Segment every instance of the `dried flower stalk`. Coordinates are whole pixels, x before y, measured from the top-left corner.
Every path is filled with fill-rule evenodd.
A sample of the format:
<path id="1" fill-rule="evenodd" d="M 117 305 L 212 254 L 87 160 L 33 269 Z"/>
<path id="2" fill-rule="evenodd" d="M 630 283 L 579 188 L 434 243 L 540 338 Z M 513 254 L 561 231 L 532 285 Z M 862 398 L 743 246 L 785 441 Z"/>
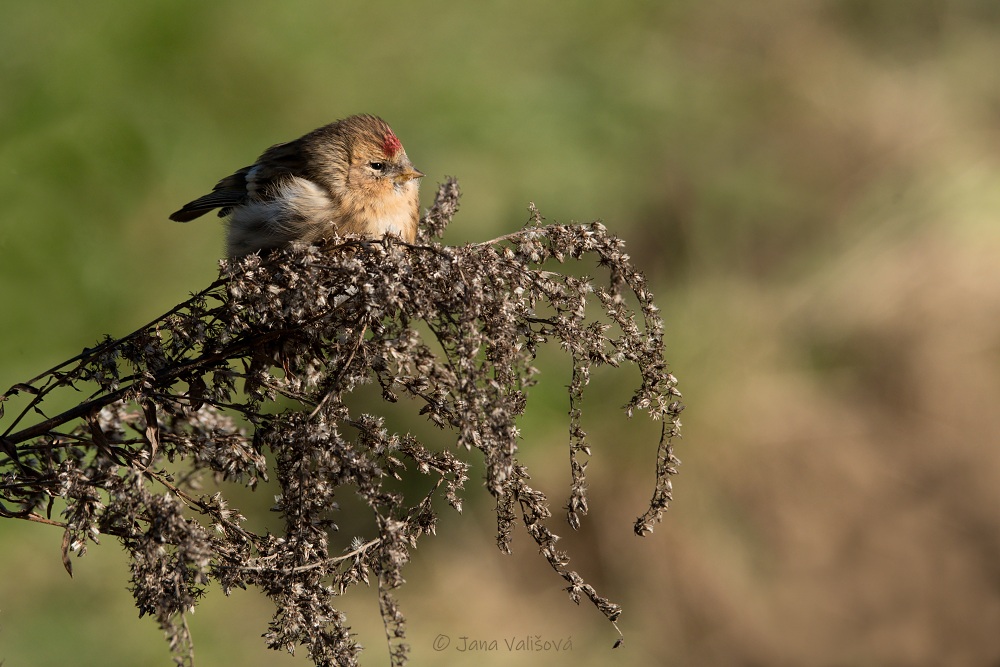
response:
<path id="1" fill-rule="evenodd" d="M 517 418 L 523 413 L 537 370 L 531 365 L 540 345 L 555 339 L 574 362 L 569 394 L 570 488 L 567 519 L 574 529 L 587 512 L 585 461 L 590 452 L 579 406 L 593 365 L 632 363 L 642 378 L 625 411 L 643 411 L 662 422 L 653 498 L 634 528 L 638 535 L 650 532 L 669 502 L 676 462 L 670 445 L 679 430 L 680 396 L 663 358 L 663 325 L 642 275 L 633 268 L 621 242 L 600 225 L 545 225 L 534 206 L 526 228 L 490 242 L 448 248 L 436 242 L 458 209 L 457 182 L 446 181 L 425 217 L 416 244 L 347 239 L 223 263 L 219 280 L 160 318 L 122 339 L 109 339 L 0 396 L 0 420 L 5 402 L 18 394 L 24 405 L 0 434 L 0 516 L 48 523 L 62 527 L 64 565 L 72 574 L 70 553 L 81 555 L 104 534 L 116 536 L 131 558 L 131 589 L 141 614 L 152 614 L 166 633 L 178 664 L 193 664 L 193 648 L 185 618 L 213 579 L 226 591 L 256 585 L 275 601 L 277 611 L 264 638 L 272 649 L 305 646 L 316 665 L 356 665 L 359 649 L 334 601 L 352 585 L 375 577 L 393 665 L 406 663 L 405 619 L 393 596 L 412 548 L 436 526 L 433 498 L 442 497 L 459 512 L 469 465 L 463 458 L 476 449 L 486 466 L 486 487 L 497 502 L 498 546 L 507 552 L 518 516 L 576 603 L 586 597 L 614 623 L 621 611 L 568 568 L 568 555 L 556 549 L 547 497 L 528 485 L 529 473 L 517 459 Z M 276 505 L 286 524 L 281 535 L 254 533 L 221 493 L 199 494 L 199 479 L 206 475 L 254 487 L 273 471 L 281 493 Z M 359 413 L 346 400 L 353 390 L 376 382 L 388 403 L 410 398 L 423 416 L 455 437 L 457 448 L 433 447 L 410 434 L 392 432 L 379 415 Z M 331 553 L 329 540 L 337 496 L 347 484 L 371 510 L 378 536 L 367 541 L 357 538 L 346 553 Z M 595 258 L 609 276 L 605 284 L 541 269 L 546 262 Z M 44 401 L 67 387 L 88 393 L 70 409 L 48 417 Z M 405 499 L 394 482 L 415 475 L 435 480 L 426 497 Z M 591 319 L 586 308 L 597 303 L 603 316 Z"/>

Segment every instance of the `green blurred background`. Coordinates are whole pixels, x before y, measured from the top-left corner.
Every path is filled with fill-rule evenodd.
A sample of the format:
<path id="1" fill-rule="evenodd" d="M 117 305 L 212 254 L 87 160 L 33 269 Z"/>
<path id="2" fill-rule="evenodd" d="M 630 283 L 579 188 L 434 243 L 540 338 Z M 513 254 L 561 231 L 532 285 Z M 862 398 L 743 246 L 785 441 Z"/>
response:
<path id="1" fill-rule="evenodd" d="M 993 0 L 636 1 L 450 3 L 191 1 L 5 3 L 0 33 L 0 386 L 7 387 L 79 352 L 106 333 L 122 336 L 213 280 L 223 238 L 215 218 L 180 225 L 165 216 L 265 149 L 351 112 L 377 112 L 392 124 L 425 178 L 423 205 L 445 174 L 458 176 L 465 196 L 446 243 L 485 240 L 522 226 L 529 200 L 557 222 L 604 220 L 652 280 L 667 323 L 669 359 L 688 403 L 673 507 L 652 537 L 636 539 L 630 527 L 651 493 L 656 426 L 618 413 L 635 373 L 599 373 L 585 411 L 595 445 L 591 473 L 591 515 L 574 535 L 557 516 L 551 523 L 583 576 L 623 607 L 624 647 L 610 651 L 616 635 L 595 609 L 573 604 L 522 533 L 512 557 L 496 552 L 491 506 L 477 479 L 471 481 L 465 514 L 444 513 L 438 533 L 415 552 L 402 593 L 415 665 L 976 665 L 1000 661 L 1000 229 L 995 222 L 1000 196 L 1000 5 Z M 71 581 L 61 570 L 57 529 L 3 520 L 0 530 L 0 659 L 7 665 L 168 664 L 170 655 L 153 621 L 138 618 L 126 588 L 128 568 L 112 539 L 91 550 Z M 266 651 L 261 640 L 272 606 L 253 591 L 227 598 L 214 589 L 191 620 L 199 665 L 305 665 L 307 659 Z M 556 360 L 529 401 L 522 451 L 537 484 L 558 508 L 566 498 L 565 368 Z M 374 590 L 355 589 L 342 602 L 373 666 L 387 661 Z M 504 638 L 572 639 L 572 652 L 507 653 Z M 461 636 L 498 641 L 500 650 L 472 654 L 454 650 Z M 272 500 L 268 488 L 244 499 L 246 512 L 263 512 Z M 434 651 L 437 635 L 453 637 L 452 648 Z"/>

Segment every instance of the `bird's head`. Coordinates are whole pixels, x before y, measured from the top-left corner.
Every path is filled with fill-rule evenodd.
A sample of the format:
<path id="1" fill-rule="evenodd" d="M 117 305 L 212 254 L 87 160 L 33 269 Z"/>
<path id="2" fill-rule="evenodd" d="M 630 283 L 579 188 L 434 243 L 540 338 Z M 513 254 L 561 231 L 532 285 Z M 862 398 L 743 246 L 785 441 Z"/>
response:
<path id="1" fill-rule="evenodd" d="M 400 141 L 387 123 L 378 117 L 367 115 L 357 115 L 341 120 L 329 128 L 334 131 L 328 142 L 321 143 L 330 154 L 326 156 L 332 188 L 347 207 L 353 209 L 384 205 L 389 206 L 400 198 L 408 203 L 417 201 L 418 179 L 424 175 L 412 165 Z"/>

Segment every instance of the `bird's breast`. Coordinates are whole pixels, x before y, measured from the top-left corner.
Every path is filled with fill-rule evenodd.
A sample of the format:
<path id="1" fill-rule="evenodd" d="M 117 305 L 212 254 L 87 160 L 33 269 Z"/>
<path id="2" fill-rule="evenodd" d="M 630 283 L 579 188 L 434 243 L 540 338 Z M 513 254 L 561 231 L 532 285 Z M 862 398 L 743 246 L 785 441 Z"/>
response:
<path id="1" fill-rule="evenodd" d="M 368 202 L 363 211 L 362 233 L 373 238 L 380 238 L 388 234 L 393 234 L 408 242 L 414 242 L 418 217 L 418 190 L 409 183 L 400 187 L 394 187 L 382 196 L 374 198 Z"/>

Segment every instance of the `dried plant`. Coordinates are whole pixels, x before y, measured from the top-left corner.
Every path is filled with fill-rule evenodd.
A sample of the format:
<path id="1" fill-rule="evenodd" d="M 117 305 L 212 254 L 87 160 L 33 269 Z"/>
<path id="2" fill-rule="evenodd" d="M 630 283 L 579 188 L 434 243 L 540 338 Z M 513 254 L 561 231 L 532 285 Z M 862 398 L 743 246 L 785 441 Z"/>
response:
<path id="1" fill-rule="evenodd" d="M 65 567 L 103 534 L 119 539 L 131 559 L 131 589 L 140 613 L 156 616 L 180 665 L 194 663 L 186 617 L 213 579 L 226 591 L 257 585 L 278 607 L 265 637 L 269 648 L 293 650 L 303 644 L 317 665 L 356 665 L 359 649 L 334 601 L 354 584 L 375 578 L 393 665 L 407 662 L 404 619 L 393 594 L 419 537 L 436 530 L 435 497 L 460 511 L 472 449 L 483 457 L 486 489 L 496 499 L 499 549 L 507 552 L 518 517 L 576 602 L 587 597 L 613 624 L 621 610 L 572 571 L 545 521 L 552 515 L 547 497 L 529 486 L 528 470 L 517 460 L 518 420 L 537 372 L 532 363 L 539 345 L 554 339 L 573 360 L 569 397 L 569 524 L 576 528 L 587 511 L 585 470 L 590 450 L 579 407 L 593 365 L 633 363 L 642 379 L 624 411 L 644 411 L 662 424 L 652 501 L 634 526 L 639 535 L 650 532 L 671 499 L 670 477 L 676 470 L 670 442 L 679 430 L 680 396 L 663 358 L 662 323 L 642 276 L 603 225 L 544 225 L 534 206 L 524 229 L 490 242 L 449 248 L 435 242 L 457 210 L 459 194 L 455 180 L 442 185 L 415 244 L 346 239 L 223 263 L 219 280 L 155 321 L 124 338 L 107 341 L 1 395 L 0 404 L 16 395 L 24 405 L 0 435 L 0 515 L 61 526 Z M 280 492 L 275 508 L 285 520 L 282 534 L 254 533 L 221 493 L 201 494 L 198 480 L 206 475 L 254 488 L 273 469 Z M 375 382 L 388 403 L 406 397 L 434 424 L 456 437 L 455 447 L 433 447 L 408 433 L 389 432 L 383 417 L 349 408 L 348 394 Z M 338 496 L 351 491 L 370 508 L 378 534 L 367 541 L 357 538 L 345 553 L 331 553 L 330 538 Z M 542 269 L 542 264 L 594 257 L 610 278 L 603 284 Z M 88 392 L 85 399 L 55 416 L 46 416 L 44 400 L 67 388 Z M 405 497 L 399 481 L 430 478 L 431 490 L 420 498 Z M 588 303 L 600 306 L 600 318 L 587 317 Z"/>

